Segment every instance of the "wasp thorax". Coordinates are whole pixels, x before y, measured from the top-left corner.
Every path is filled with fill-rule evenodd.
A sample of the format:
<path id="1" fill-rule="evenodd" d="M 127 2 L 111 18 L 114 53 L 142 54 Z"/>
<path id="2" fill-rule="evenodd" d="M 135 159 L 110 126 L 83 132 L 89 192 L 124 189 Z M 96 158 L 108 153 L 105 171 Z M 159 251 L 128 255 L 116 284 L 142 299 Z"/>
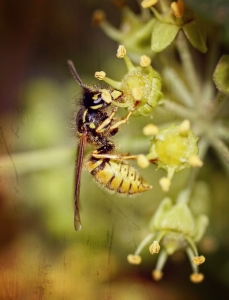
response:
<path id="1" fill-rule="evenodd" d="M 103 89 L 99 90 L 87 88 L 84 88 L 83 102 L 83 106 L 84 104 L 85 108 L 94 109 L 100 109 L 106 107 L 110 104 L 112 99 L 109 90 Z"/>

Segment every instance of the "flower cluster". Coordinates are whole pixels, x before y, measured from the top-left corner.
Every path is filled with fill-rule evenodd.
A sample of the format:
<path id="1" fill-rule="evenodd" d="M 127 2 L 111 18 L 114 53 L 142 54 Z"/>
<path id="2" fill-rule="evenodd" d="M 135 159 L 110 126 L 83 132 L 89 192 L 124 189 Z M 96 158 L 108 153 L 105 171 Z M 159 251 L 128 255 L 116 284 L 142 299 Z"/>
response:
<path id="1" fill-rule="evenodd" d="M 151 65 L 151 59 L 145 55 L 141 56 L 139 66 L 134 66 L 130 59 L 126 54 L 126 50 L 124 46 L 120 45 L 117 52 L 117 57 L 124 59 L 128 71 L 126 75 L 123 77 L 122 81 L 118 82 L 106 77 L 106 73 L 102 71 L 95 73 L 95 77 L 100 80 L 102 80 L 107 83 L 114 88 L 123 91 L 123 103 L 114 103 L 118 106 L 125 107 L 129 110 L 133 109 L 137 101 L 137 105 L 133 115 L 149 116 L 157 105 L 163 97 L 161 90 L 162 83 L 161 82 L 161 78 L 159 74 Z"/>
<path id="2" fill-rule="evenodd" d="M 190 209 L 186 203 L 181 200 L 173 206 L 171 198 L 165 198 L 161 203 L 151 220 L 149 226 L 151 232 L 140 244 L 134 254 L 129 254 L 127 258 L 130 264 L 141 264 L 141 258 L 139 255 L 143 248 L 152 240 L 154 240 L 152 244 L 149 247 L 149 251 L 152 255 L 160 253 L 156 267 L 152 272 L 152 275 L 155 280 L 159 280 L 162 278 L 163 274 L 162 270 L 168 256 L 174 254 L 175 251 L 184 249 L 189 257 L 193 272 L 190 277 L 190 280 L 195 283 L 201 282 L 204 278 L 203 274 L 199 273 L 198 266 L 206 261 L 203 255 L 199 256 L 197 248 L 195 243 L 200 241 L 205 232 L 208 222 L 208 217 L 204 215 L 200 215 L 196 218 L 194 218 Z"/>
<path id="3" fill-rule="evenodd" d="M 117 53 L 117 58 L 123 58 L 127 67 L 127 72 L 120 82 L 115 81 L 107 77 L 105 72 L 96 72 L 96 78 L 102 80 L 123 93 L 121 102 L 113 104 L 119 107 L 123 107 L 132 112 L 132 116 L 142 116 L 147 117 L 159 111 L 158 107 L 178 117 L 179 121 L 165 121 L 165 126 L 162 121 L 159 126 L 151 122 L 143 128 L 144 135 L 150 137 L 148 154 L 138 154 L 136 158 L 139 166 L 143 168 L 150 167 L 150 163 L 165 171 L 168 175 L 161 178 L 159 184 L 164 192 L 168 192 L 175 174 L 189 168 L 187 181 L 183 188 L 189 196 L 193 193 L 200 169 L 204 164 L 209 147 L 214 148 L 224 167 L 228 170 L 229 154 L 227 143 L 229 139 L 228 122 L 223 119 L 225 104 L 229 96 L 228 80 L 229 64 L 229 55 L 223 55 L 215 69 L 216 54 L 215 47 L 207 49 L 207 44 L 211 46 L 207 39 L 209 27 L 200 19 L 198 15 L 185 5 L 183 0 L 174 1 L 144 0 L 140 2 L 141 12 L 137 15 L 125 5 L 122 6 L 122 20 L 120 29 L 114 28 L 106 19 L 104 12 L 96 11 L 93 17 L 95 23 L 111 38 L 121 44 Z M 166 198 L 162 201 L 150 222 L 150 234 L 141 242 L 134 255 L 128 255 L 128 261 L 133 264 L 137 264 L 141 262 L 140 252 L 147 243 L 154 240 L 149 249 L 151 254 L 160 253 L 156 268 L 153 272 L 153 278 L 157 280 L 161 279 L 163 266 L 168 256 L 181 249 L 185 250 L 190 259 L 193 272 L 190 278 L 194 283 L 203 281 L 203 275 L 199 273 L 198 266 L 206 260 L 203 256 L 199 256 L 196 245 L 202 238 L 208 224 L 208 216 L 201 214 L 196 218 L 193 214 L 190 203 L 192 198 L 188 197 L 184 200 L 179 196 L 173 204 L 171 198 Z M 196 56 L 208 52 L 200 73 L 198 70 L 199 61 Z"/>

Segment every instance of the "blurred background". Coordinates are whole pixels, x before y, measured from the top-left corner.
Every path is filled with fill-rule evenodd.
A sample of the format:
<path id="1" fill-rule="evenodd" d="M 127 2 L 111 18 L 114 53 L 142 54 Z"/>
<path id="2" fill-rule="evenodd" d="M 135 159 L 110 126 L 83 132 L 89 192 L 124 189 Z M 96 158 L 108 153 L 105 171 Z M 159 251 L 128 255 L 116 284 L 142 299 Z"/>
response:
<path id="1" fill-rule="evenodd" d="M 99 29 L 92 26 L 91 17 L 94 10 L 100 8 L 106 11 L 109 21 L 117 28 L 120 22 L 120 13 L 110 0 L 51 0 L 47 1 L 39 0 L 30 1 L 2 0 L 0 5 L 0 205 L 0 299 L 53 299 L 57 300 L 76 299 L 117 299 L 121 300 L 160 299 L 224 299 L 229 293 L 229 262 L 228 258 L 229 240 L 225 233 L 228 228 L 228 180 L 224 173 L 219 170 L 217 163 L 205 171 L 209 178 L 209 182 L 220 181 L 213 192 L 218 199 L 210 212 L 213 222 L 211 234 L 216 235 L 219 246 L 213 253 L 204 253 L 208 260 L 200 269 L 205 275 L 205 281 L 197 286 L 188 281 L 191 270 L 189 262 L 185 255 L 180 254 L 169 260 L 165 267 L 163 280 L 157 283 L 151 279 L 151 270 L 155 268 L 156 258 L 149 255 L 147 248 L 143 252 L 143 263 L 139 266 L 130 266 L 125 258 L 130 253 L 134 253 L 137 246 L 148 232 L 148 223 L 163 195 L 157 183 L 163 172 L 155 172 L 153 165 L 149 170 L 140 170 L 147 181 L 154 186 L 153 190 L 139 196 L 127 198 L 109 194 L 95 184 L 90 174 L 83 172 L 81 191 L 81 214 L 83 229 L 79 232 L 75 232 L 73 222 L 74 161 L 77 142 L 72 119 L 82 92 L 72 77 L 66 64 L 67 59 L 72 59 L 84 83 L 89 84 L 97 84 L 93 76 L 95 71 L 104 70 L 111 77 L 119 81 L 126 70 L 124 64 L 115 57 L 117 45 L 103 34 Z M 115 140 L 121 152 L 144 153 L 148 146 L 148 141 L 140 139 L 143 126 L 150 122 L 148 118 L 132 118 L 129 125 L 122 128 Z M 170 195 L 177 195 L 188 175 L 184 172 L 175 178 Z M 133 0 L 129 0 L 128 4 L 137 13 L 139 5 Z M 225 39 L 223 48 L 228 49 L 228 45 Z M 163 112 L 156 120 L 164 118 Z"/>

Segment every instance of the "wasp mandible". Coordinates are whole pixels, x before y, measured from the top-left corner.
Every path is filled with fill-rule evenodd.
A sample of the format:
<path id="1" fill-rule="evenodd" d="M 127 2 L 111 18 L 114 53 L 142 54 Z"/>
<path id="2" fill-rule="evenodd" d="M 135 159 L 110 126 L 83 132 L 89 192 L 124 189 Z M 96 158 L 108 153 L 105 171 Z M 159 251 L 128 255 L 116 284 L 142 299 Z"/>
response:
<path id="1" fill-rule="evenodd" d="M 77 135 L 79 140 L 77 150 L 75 166 L 75 180 L 74 203 L 74 226 L 76 230 L 80 230 L 82 226 L 80 216 L 79 207 L 80 185 L 84 154 L 84 148 L 87 143 L 97 148 L 90 153 L 90 157 L 86 164 L 86 168 L 90 172 L 97 182 L 108 190 L 126 195 L 130 195 L 143 192 L 152 188 L 138 173 L 137 170 L 130 166 L 125 160 L 133 159 L 137 159 L 137 155 L 122 155 L 112 154 L 115 148 L 115 144 L 110 138 L 118 132 L 120 126 L 127 123 L 131 115 L 135 109 L 135 106 L 123 119 L 116 119 L 115 117 L 118 107 L 114 104 L 122 101 L 123 92 L 110 88 L 100 88 L 89 87 L 84 84 L 80 78 L 76 70 L 72 61 L 68 60 L 68 65 L 74 78 L 83 90 L 81 102 L 81 106 L 76 116 L 76 123 Z"/>

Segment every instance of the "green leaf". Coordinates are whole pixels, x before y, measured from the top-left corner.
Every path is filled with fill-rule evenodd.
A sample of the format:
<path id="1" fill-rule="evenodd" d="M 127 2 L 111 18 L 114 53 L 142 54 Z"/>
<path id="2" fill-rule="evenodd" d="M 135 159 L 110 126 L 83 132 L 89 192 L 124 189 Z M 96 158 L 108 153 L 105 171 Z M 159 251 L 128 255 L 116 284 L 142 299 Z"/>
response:
<path id="1" fill-rule="evenodd" d="M 163 23 L 157 20 L 156 19 L 153 29 L 152 34 L 151 45 L 151 49 L 155 52 L 160 52 L 170 45 L 176 36 L 180 28 L 181 27 L 173 24 Z"/>
<path id="2" fill-rule="evenodd" d="M 186 24 L 182 27 L 185 34 L 189 40 L 193 47 L 200 51 L 200 52 L 205 53 L 207 52 L 206 40 L 206 36 L 205 31 L 201 25 L 200 23 L 195 20 L 194 20 L 191 22 Z"/>
<path id="3" fill-rule="evenodd" d="M 215 71 L 213 75 L 213 79 L 219 91 L 225 93 L 225 94 L 229 94 L 229 55 L 223 55 L 217 65 Z"/>

